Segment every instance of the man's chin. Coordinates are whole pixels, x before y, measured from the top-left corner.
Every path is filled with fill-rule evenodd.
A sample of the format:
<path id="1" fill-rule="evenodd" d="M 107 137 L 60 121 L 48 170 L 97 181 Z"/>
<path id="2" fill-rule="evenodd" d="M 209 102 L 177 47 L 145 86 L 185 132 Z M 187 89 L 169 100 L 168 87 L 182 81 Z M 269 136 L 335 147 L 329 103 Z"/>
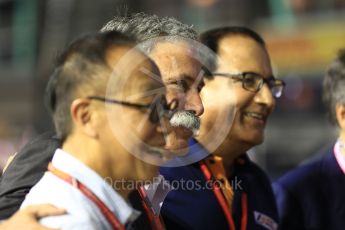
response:
<path id="1" fill-rule="evenodd" d="M 174 141 L 168 142 L 167 143 L 165 147 L 165 149 L 166 149 L 170 152 L 171 158 L 179 156 L 183 156 L 187 155 L 188 151 L 188 140 L 182 139 L 176 139 L 175 137 Z"/>
<path id="2" fill-rule="evenodd" d="M 171 158 L 175 157 L 179 157 L 187 155 L 188 151 L 188 145 L 189 139 L 193 137 L 193 133 L 194 132 L 189 129 L 182 127 L 174 127 L 173 131 L 167 135 L 165 149 L 168 150 L 171 154 Z"/>
<path id="3" fill-rule="evenodd" d="M 264 141 L 264 136 L 262 135 L 256 135 L 250 138 L 248 138 L 247 142 L 249 142 L 252 146 L 252 147 L 262 144 Z"/>

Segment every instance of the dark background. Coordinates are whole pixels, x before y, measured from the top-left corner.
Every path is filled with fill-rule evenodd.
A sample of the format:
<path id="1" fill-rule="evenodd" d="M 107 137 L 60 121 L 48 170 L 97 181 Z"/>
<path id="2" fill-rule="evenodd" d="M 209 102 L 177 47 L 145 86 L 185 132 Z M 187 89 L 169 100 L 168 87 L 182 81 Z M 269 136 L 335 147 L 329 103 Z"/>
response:
<path id="1" fill-rule="evenodd" d="M 339 48 L 345 47 L 345 0 L 205 0 L 143 0 L 139 1 L 93 0 L 0 0 L 0 169 L 4 164 L 7 157 L 36 135 L 53 127 L 43 104 L 43 91 L 52 68 L 52 61 L 69 41 L 82 33 L 99 30 L 105 22 L 121 12 L 140 12 L 153 13 L 159 16 L 172 16 L 185 23 L 190 24 L 199 32 L 222 25 L 243 25 L 251 27 L 260 33 L 267 42 L 276 75 L 288 83 L 284 97 L 278 101 L 276 110 L 271 117 L 266 133 L 266 142 L 254 149 L 252 156 L 269 174 L 273 179 L 308 158 L 316 156 L 319 150 L 332 144 L 336 137 L 336 131 L 327 122 L 321 100 L 321 82 L 325 70 Z"/>

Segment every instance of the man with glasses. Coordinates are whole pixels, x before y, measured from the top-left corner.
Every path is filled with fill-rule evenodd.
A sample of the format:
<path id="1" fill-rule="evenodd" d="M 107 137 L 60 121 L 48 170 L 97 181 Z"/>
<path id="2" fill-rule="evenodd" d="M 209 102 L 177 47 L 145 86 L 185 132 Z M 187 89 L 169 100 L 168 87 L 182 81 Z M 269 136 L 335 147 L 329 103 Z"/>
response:
<path id="1" fill-rule="evenodd" d="M 199 94 L 204 85 L 203 77 L 202 64 L 195 59 L 197 55 L 198 47 L 194 46 L 197 39 L 197 33 L 189 26 L 169 17 L 160 18 L 155 15 L 150 15 L 143 13 L 139 13 L 123 17 L 115 17 L 103 26 L 102 31 L 109 31 L 114 30 L 132 34 L 140 39 L 140 43 L 138 47 L 144 51 L 147 55 L 155 61 L 161 73 L 163 82 L 167 88 L 167 101 L 170 103 L 174 101 L 178 101 L 179 105 L 174 117 L 169 121 L 174 128 L 167 134 L 167 144 L 166 149 L 174 151 L 174 155 L 178 154 L 182 157 L 188 150 L 188 141 L 200 127 L 200 121 L 199 117 L 203 114 L 204 108 Z"/>
<path id="2" fill-rule="evenodd" d="M 203 186 L 190 189 L 180 189 L 171 191 L 163 203 L 162 214 L 168 229 L 211 229 L 215 226 L 219 229 L 277 229 L 278 217 L 274 197 L 269 180 L 264 172 L 248 158 L 246 152 L 253 147 L 260 144 L 264 141 L 264 130 L 269 116 L 273 110 L 276 98 L 281 97 L 285 82 L 277 79 L 273 76 L 269 57 L 263 39 L 256 33 L 248 28 L 240 27 L 226 27 L 207 31 L 200 36 L 202 42 L 219 55 L 219 60 L 210 59 L 212 68 L 205 82 L 205 86 L 202 92 L 202 98 L 205 109 L 202 119 L 200 134 L 197 138 L 202 145 L 207 146 L 211 142 L 217 142 L 216 135 L 209 136 L 210 130 L 214 129 L 221 133 L 227 123 L 232 124 L 228 133 L 215 150 L 208 150 L 214 153 L 200 162 L 185 167 L 171 168 L 161 168 L 160 171 L 169 181 L 180 180 L 197 182 Z M 235 111 L 228 109 L 235 106 Z M 218 123 L 219 118 L 224 122 Z"/>
<path id="3" fill-rule="evenodd" d="M 158 166 L 148 164 L 133 155 L 130 151 L 137 151 L 141 154 L 166 156 L 162 148 L 165 144 L 164 134 L 160 124 L 168 123 L 170 109 L 165 99 L 165 90 L 157 66 L 144 54 L 134 49 L 134 40 L 118 32 L 113 31 L 104 33 L 92 34 L 84 36 L 71 43 L 59 59 L 47 87 L 47 96 L 57 133 L 62 142 L 62 146 L 55 151 L 52 161 L 48 164 L 48 170 L 41 179 L 30 191 L 23 202 L 22 207 L 34 204 L 49 203 L 66 210 L 66 215 L 43 218 L 39 222 L 49 227 L 63 229 L 123 229 L 133 224 L 139 213 L 126 203 L 130 193 L 137 187 L 118 183 L 124 180 L 128 183 L 151 181 L 158 175 Z M 135 133 L 138 139 L 131 139 L 131 149 L 126 149 L 117 137 L 117 132 L 126 135 Z M 137 61 L 129 72 L 126 63 L 120 62 L 124 54 Z M 146 75 L 141 69 L 145 69 L 155 74 L 155 78 Z M 120 114 L 126 114 L 126 119 L 117 119 Z M 142 95 L 143 98 L 133 97 L 133 95 Z"/>
<path id="4" fill-rule="evenodd" d="M 180 22 L 172 18 L 160 18 L 155 15 L 148 15 L 143 13 L 139 13 L 122 17 L 116 17 L 107 23 L 102 29 L 102 31 L 110 31 L 114 30 L 133 35 L 141 42 L 147 41 L 162 36 L 171 36 L 172 40 L 164 40 L 152 43 L 145 48 L 147 52 L 157 65 L 161 73 L 163 81 L 166 87 L 166 93 L 167 103 L 178 111 L 171 117 L 170 122 L 167 126 L 171 126 L 165 136 L 166 140 L 165 149 L 170 151 L 170 157 L 174 157 L 175 153 L 182 157 L 188 149 L 188 140 L 198 129 L 200 125 L 200 121 L 199 117 L 203 112 L 203 107 L 199 93 L 203 85 L 203 78 L 200 74 L 201 64 L 195 61 L 189 52 L 191 46 L 189 42 L 197 40 L 197 34 L 191 27 Z M 6 219 L 15 212 L 23 200 L 26 194 L 31 188 L 42 176 L 56 148 L 61 147 L 60 139 L 53 133 L 46 133 L 36 139 L 20 150 L 2 177 L 0 183 L 0 219 Z M 146 159 L 154 164 L 165 163 L 156 158 Z M 123 142 L 130 141 L 131 138 L 119 134 L 117 137 L 122 139 Z M 95 99 L 105 101 L 108 99 L 99 98 Z M 123 118 L 119 114 L 116 118 Z M 154 73 L 149 75 L 154 77 Z"/>

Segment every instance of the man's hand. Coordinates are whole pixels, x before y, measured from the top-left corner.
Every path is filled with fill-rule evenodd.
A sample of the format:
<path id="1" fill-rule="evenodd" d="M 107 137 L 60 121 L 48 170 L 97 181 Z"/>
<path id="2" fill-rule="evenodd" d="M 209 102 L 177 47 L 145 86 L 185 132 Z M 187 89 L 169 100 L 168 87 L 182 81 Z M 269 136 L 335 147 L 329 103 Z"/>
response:
<path id="1" fill-rule="evenodd" d="M 43 226 L 38 223 L 38 220 L 43 217 L 50 216 L 61 215 L 66 213 L 64 209 L 56 208 L 55 206 L 48 204 L 44 204 L 42 205 L 35 205 L 29 206 L 23 209 L 16 212 L 12 217 L 0 224 L 0 230 L 15 230 L 19 229 L 42 230 L 51 230 L 51 228 L 48 228 Z"/>

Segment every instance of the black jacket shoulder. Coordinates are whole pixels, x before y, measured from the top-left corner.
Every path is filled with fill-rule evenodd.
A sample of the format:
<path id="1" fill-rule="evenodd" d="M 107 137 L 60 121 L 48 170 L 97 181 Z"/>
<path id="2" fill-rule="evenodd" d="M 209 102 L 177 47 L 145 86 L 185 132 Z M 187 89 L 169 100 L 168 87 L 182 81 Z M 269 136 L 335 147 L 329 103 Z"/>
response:
<path id="1" fill-rule="evenodd" d="M 54 132 L 48 132 L 39 136 L 27 144 L 18 152 L 9 166 L 0 179 L 0 220 L 8 218 L 19 208 L 25 197 L 25 196 L 36 183 L 40 180 L 47 168 L 48 163 L 51 161 L 56 149 L 60 147 L 61 144 Z"/>

